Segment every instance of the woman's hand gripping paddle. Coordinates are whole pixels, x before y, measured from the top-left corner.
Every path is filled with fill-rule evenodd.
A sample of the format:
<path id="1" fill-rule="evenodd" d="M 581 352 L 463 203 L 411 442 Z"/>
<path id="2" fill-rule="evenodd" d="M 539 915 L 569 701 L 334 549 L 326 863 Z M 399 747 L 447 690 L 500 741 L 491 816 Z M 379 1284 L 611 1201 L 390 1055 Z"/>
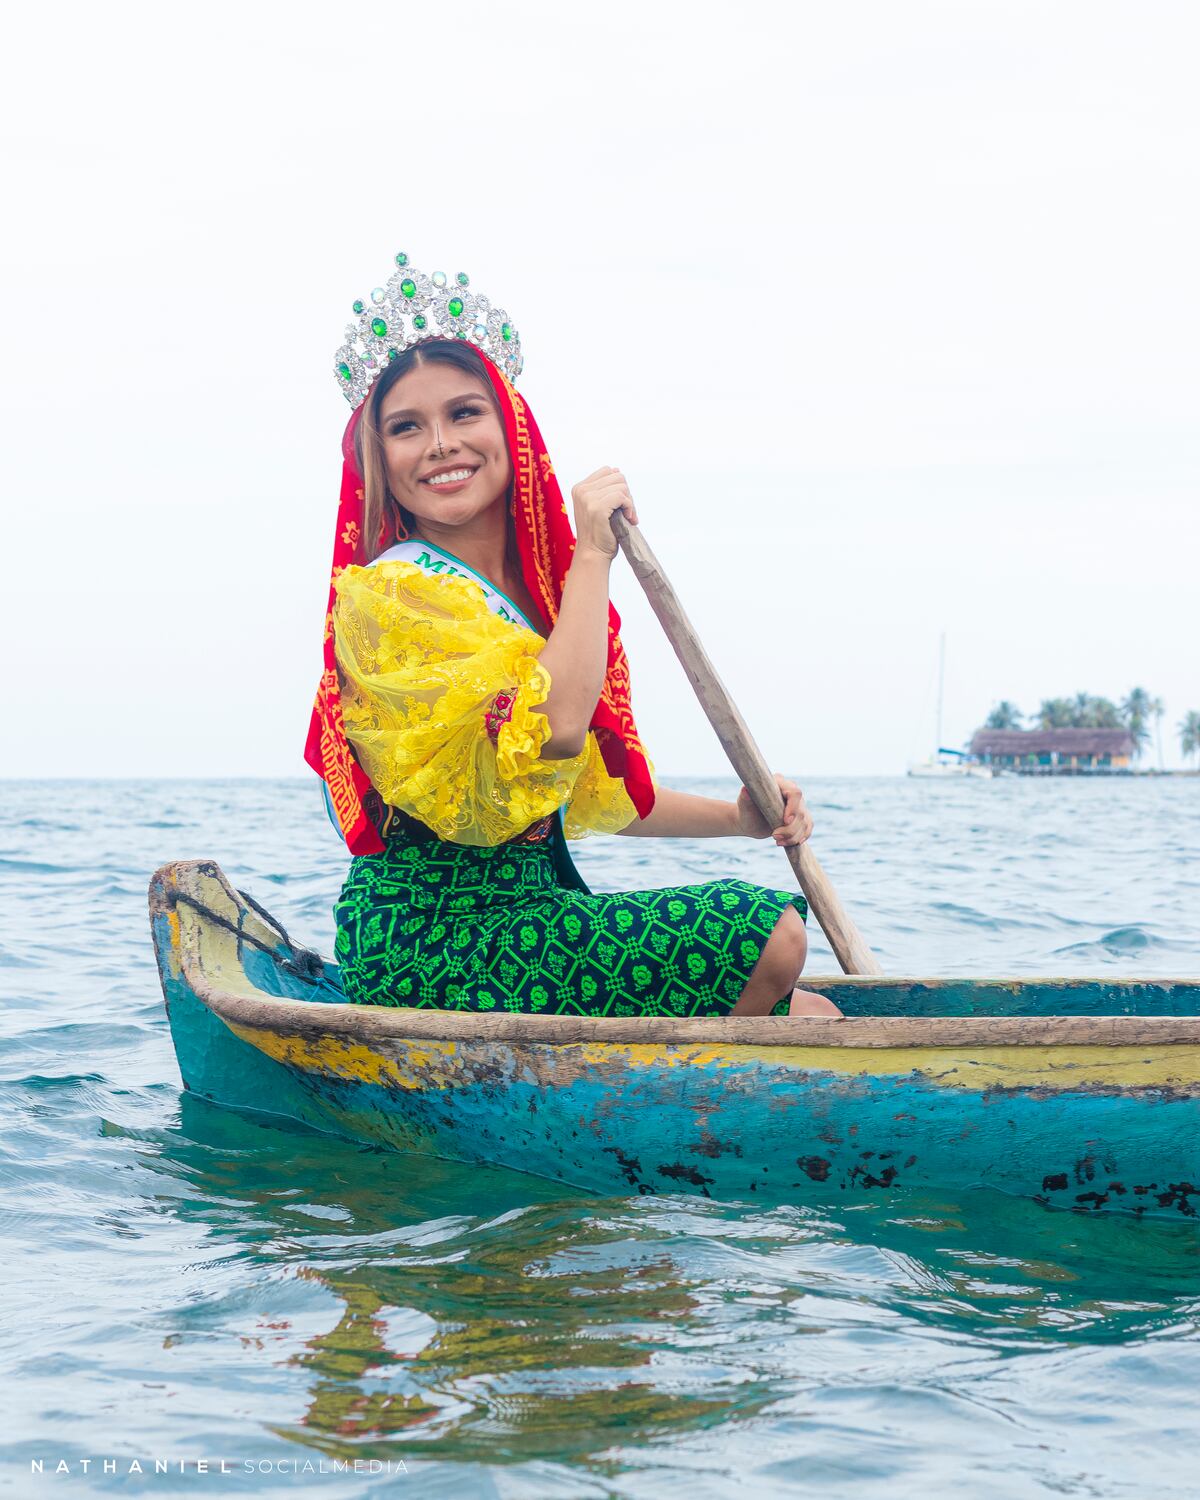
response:
<path id="1" fill-rule="evenodd" d="M 778 826 L 784 802 L 776 780 L 708 656 L 661 567 L 637 526 L 631 526 L 619 510 L 610 517 L 614 535 L 640 583 L 733 767 L 769 827 Z M 882 973 L 880 965 L 842 905 L 834 889 L 807 843 L 784 848 L 801 888 L 844 973 L 866 975 Z"/>

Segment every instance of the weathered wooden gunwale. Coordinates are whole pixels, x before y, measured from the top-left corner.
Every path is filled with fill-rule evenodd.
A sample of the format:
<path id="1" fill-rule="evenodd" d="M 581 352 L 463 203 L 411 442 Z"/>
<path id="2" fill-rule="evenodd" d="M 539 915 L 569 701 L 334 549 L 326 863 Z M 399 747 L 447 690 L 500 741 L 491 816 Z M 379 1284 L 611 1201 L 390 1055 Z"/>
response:
<path id="1" fill-rule="evenodd" d="M 193 892 L 199 882 L 218 884 L 244 931 L 267 943 L 278 943 L 279 935 L 246 908 L 213 861 L 181 861 L 157 873 L 150 899 L 179 923 L 181 964 L 190 987 L 212 1012 L 231 1025 L 302 1037 L 335 1036 L 369 1041 L 391 1039 L 536 1043 L 546 1045 L 604 1044 L 707 1045 L 866 1049 L 1030 1047 L 1200 1047 L 1200 979 L 1161 980 L 1156 983 L 1195 991 L 1197 1014 L 1189 1016 L 1081 1015 L 1019 1016 L 810 1017 L 628 1018 L 443 1011 L 420 1008 L 369 1006 L 267 995 L 249 985 L 240 969 L 210 971 L 205 948 L 205 927 L 196 913 L 172 900 L 174 891 Z M 836 979 L 805 979 L 811 989 L 852 987 L 862 991 L 908 985 L 937 986 L 938 979 L 838 975 Z M 1084 988 L 1099 983 L 1119 991 L 1122 980 L 1080 978 L 1051 980 L 1025 976 L 987 982 L 1018 989 L 1037 984 Z"/>

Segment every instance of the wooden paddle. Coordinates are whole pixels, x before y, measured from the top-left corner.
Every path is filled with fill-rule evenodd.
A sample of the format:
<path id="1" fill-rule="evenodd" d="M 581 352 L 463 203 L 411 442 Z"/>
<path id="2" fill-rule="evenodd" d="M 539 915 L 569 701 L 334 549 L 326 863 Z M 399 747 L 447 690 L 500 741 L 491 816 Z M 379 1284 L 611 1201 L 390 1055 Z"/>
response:
<path id="1" fill-rule="evenodd" d="M 785 801 L 777 782 L 707 654 L 658 561 L 641 532 L 618 511 L 611 516 L 614 535 L 639 581 L 734 769 L 760 813 L 772 828 L 779 825 Z M 784 850 L 802 890 L 844 972 L 865 975 L 882 973 L 881 967 L 842 904 L 807 842 Z"/>

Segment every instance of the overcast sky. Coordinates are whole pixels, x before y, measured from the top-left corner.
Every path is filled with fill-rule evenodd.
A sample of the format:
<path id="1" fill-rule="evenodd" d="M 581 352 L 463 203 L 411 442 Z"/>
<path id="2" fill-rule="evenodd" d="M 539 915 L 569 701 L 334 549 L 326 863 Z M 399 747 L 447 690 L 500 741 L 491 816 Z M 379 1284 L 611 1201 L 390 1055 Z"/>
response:
<path id="1" fill-rule="evenodd" d="M 0 92 L 8 160 L 3 264 L 8 703 L 0 775 L 305 775 L 301 753 L 316 677 L 347 407 L 330 369 L 353 299 L 385 279 L 400 248 L 422 269 L 464 270 L 521 328 L 528 397 L 564 486 L 607 463 L 629 476 L 644 526 L 772 764 L 797 774 L 896 773 L 932 747 L 938 632 L 948 633 L 945 744 L 960 744 L 1002 696 L 1030 711 L 1045 696 L 1146 687 L 1164 698 L 1166 764 L 1178 764 L 1177 720 L 1199 704 L 1200 94 L 1195 83 L 1200 14 L 1192 0 L 704 4 L 455 3 L 446 5 L 28 6 L 8 22 Z M 724 759 L 622 562 L 614 572 L 642 734 L 661 773 L 714 773 Z"/>

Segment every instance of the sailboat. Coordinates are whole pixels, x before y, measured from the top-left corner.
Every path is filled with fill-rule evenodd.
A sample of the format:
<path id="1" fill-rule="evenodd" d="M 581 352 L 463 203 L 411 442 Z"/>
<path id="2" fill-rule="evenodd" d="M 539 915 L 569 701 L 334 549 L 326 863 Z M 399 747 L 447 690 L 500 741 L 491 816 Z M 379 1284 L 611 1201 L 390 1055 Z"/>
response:
<path id="1" fill-rule="evenodd" d="M 944 630 L 939 636 L 939 665 L 936 727 L 933 753 L 926 761 L 910 765 L 907 774 L 911 777 L 938 779 L 970 777 L 980 779 L 992 779 L 993 769 L 976 761 L 966 752 L 941 746 L 943 722 L 946 636 Z"/>

